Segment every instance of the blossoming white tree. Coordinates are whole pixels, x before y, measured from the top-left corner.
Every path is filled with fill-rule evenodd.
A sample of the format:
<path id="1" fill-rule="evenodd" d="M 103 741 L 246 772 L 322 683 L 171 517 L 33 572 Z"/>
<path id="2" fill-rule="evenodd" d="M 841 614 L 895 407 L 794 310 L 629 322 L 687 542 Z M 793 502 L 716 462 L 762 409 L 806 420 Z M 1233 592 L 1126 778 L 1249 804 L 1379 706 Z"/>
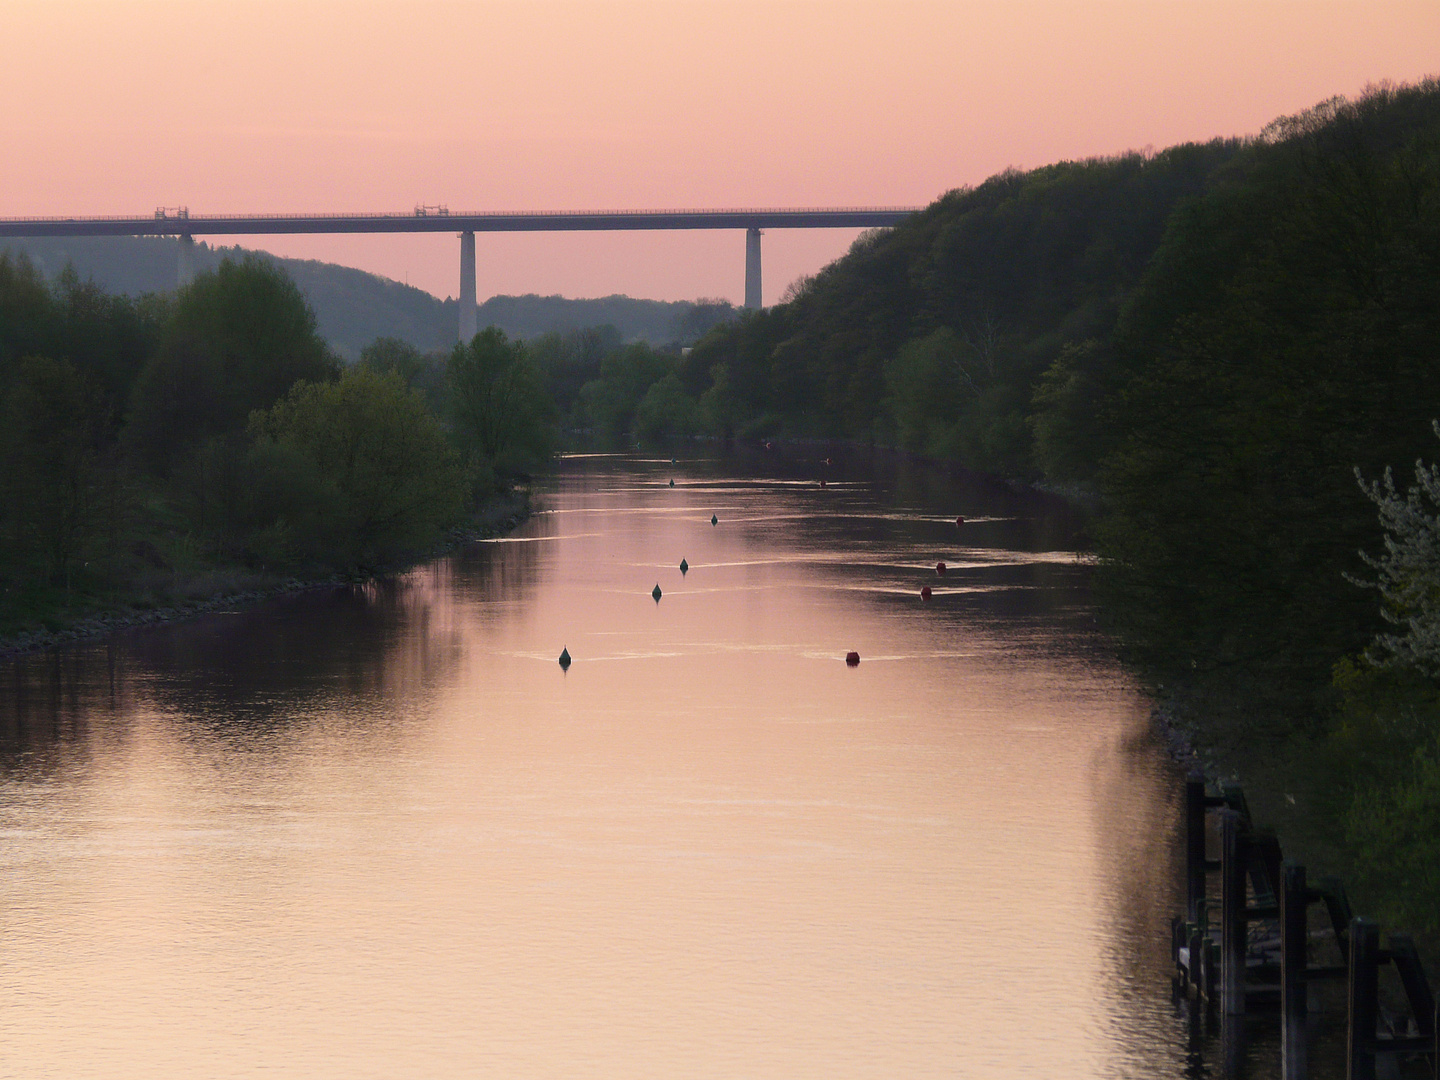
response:
<path id="1" fill-rule="evenodd" d="M 1389 467 L 1381 481 L 1367 483 L 1356 468 L 1356 477 L 1362 489 L 1378 507 L 1380 519 L 1386 532 L 1384 556 L 1376 558 L 1360 553 L 1365 562 L 1379 573 L 1376 581 L 1349 580 L 1380 591 L 1383 617 L 1397 628 L 1397 632 L 1378 635 L 1366 656 L 1379 666 L 1410 666 L 1431 677 L 1440 677 L 1440 465 L 1428 466 L 1418 459 L 1415 466 L 1416 483 L 1402 496 L 1397 490 Z M 1440 423 L 1433 424 L 1436 435 L 1440 438 Z"/>

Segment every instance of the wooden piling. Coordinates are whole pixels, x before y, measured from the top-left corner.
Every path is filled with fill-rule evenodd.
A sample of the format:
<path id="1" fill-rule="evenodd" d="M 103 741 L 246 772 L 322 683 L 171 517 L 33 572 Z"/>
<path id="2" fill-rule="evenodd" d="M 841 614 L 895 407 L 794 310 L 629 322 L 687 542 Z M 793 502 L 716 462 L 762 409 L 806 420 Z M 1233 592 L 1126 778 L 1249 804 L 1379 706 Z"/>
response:
<path id="1" fill-rule="evenodd" d="M 1373 920 L 1353 918 L 1349 928 L 1348 1021 L 1347 1030 L 1347 1080 L 1376 1080 L 1375 1052 L 1377 1039 L 1378 1003 L 1379 927 Z"/>
<path id="2" fill-rule="evenodd" d="M 1187 920 L 1191 923 L 1199 922 L 1199 908 L 1206 895 L 1206 850 L 1205 817 L 1206 806 L 1205 783 L 1203 775 L 1197 772 L 1188 774 L 1185 788 Z"/>
<path id="3" fill-rule="evenodd" d="M 1282 1080 L 1308 1080 L 1308 1041 L 1307 1037 L 1308 985 L 1306 974 L 1308 951 L 1307 917 L 1308 897 L 1305 867 L 1287 861 L 1283 866 L 1279 901 L 1280 905 L 1282 960 L 1281 964 Z"/>
<path id="4" fill-rule="evenodd" d="M 1395 965 L 1410 1005 L 1419 1037 L 1433 1039 L 1436 1033 L 1435 1022 L 1436 1003 L 1412 938 L 1409 934 L 1389 933 L 1388 938 L 1388 952 L 1391 960 Z"/>
<path id="5" fill-rule="evenodd" d="M 1247 930 L 1246 909 L 1246 871 L 1249 859 L 1248 836 L 1239 812 L 1228 809 L 1221 812 L 1222 851 L 1221 856 L 1221 1001 L 1224 1014 L 1230 1016 L 1243 1015 L 1245 1011 Z"/>

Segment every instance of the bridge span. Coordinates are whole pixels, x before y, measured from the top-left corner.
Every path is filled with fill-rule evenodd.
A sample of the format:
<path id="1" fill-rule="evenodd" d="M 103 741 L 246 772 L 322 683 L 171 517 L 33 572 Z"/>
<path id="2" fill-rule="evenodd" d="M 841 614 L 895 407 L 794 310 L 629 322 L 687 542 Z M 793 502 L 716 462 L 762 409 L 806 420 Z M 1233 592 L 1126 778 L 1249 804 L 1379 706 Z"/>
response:
<path id="1" fill-rule="evenodd" d="M 572 212 L 459 213 L 442 206 L 418 206 L 410 213 L 191 215 L 187 208 L 160 208 L 152 216 L 0 217 L 0 237 L 133 236 L 177 236 L 181 240 L 176 283 L 183 286 L 193 278 L 193 245 L 196 235 L 264 235 L 318 233 L 389 233 L 456 232 L 461 240 L 458 334 L 466 342 L 477 330 L 475 232 L 630 231 L 716 229 L 744 229 L 746 234 L 745 275 L 745 308 L 761 307 L 761 231 L 767 229 L 806 228 L 867 228 L 892 226 L 922 208 L 916 207 L 888 207 L 576 211 Z"/>

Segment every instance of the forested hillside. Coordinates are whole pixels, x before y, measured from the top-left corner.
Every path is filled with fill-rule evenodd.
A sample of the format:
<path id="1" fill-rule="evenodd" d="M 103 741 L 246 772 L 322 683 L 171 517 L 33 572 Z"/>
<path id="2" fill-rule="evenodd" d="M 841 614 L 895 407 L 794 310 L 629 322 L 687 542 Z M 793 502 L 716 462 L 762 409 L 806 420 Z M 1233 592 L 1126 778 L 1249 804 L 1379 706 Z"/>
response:
<path id="1" fill-rule="evenodd" d="M 1241 150 L 1240 142 L 1226 140 L 1176 147 L 1153 156 L 1135 154 L 998 175 L 977 188 L 951 192 L 900 228 L 863 235 L 847 255 L 795 289 L 789 301 L 717 332 L 700 343 L 689 356 L 683 378 L 691 394 L 703 394 L 722 365 L 733 414 L 741 431 L 860 438 L 957 459 L 975 468 L 1017 476 L 1037 475 L 1028 420 L 1034 385 L 1066 345 L 1107 337 L 1158 246 L 1173 208 L 1204 193 L 1214 173 Z"/>
<path id="2" fill-rule="evenodd" d="M 282 259 L 262 254 L 294 281 L 315 312 L 319 334 L 341 358 L 354 361 L 366 345 L 378 337 L 401 339 L 426 352 L 453 348 L 459 319 L 454 299 L 441 300 L 423 290 L 367 272 L 316 260 Z M 530 295 L 491 297 L 480 304 L 478 326 L 498 326 L 510 337 L 524 339 L 606 325 L 614 326 L 623 340 L 661 344 L 692 341 L 735 311 L 724 301 L 655 301 L 619 295 L 590 299 Z M 0 250 L 25 255 L 45 279 L 54 282 L 68 266 L 84 281 L 92 281 L 104 292 L 137 298 L 147 293 L 167 293 L 175 290 L 179 240 L 172 238 L 113 237 L 107 238 L 44 238 L 0 240 Z M 216 247 L 197 242 L 193 258 L 197 271 L 216 270 L 224 259 L 242 260 L 256 253 L 237 247 Z"/>

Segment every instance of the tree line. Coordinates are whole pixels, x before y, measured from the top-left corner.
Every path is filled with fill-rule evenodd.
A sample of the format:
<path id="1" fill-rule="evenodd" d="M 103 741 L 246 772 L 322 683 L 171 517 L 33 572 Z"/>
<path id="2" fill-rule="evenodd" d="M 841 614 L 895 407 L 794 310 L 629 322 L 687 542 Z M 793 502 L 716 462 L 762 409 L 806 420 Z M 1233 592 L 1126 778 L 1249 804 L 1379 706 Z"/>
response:
<path id="1" fill-rule="evenodd" d="M 143 594 L 162 597 L 222 567 L 242 573 L 236 580 L 260 581 L 255 575 L 351 573 L 389 564 L 430 546 L 475 508 L 548 459 L 554 437 L 552 411 L 537 369 L 523 345 L 492 329 L 447 354 L 425 356 L 399 340 L 378 339 L 353 366 L 340 362 L 316 332 L 315 315 L 294 283 L 268 259 L 227 260 L 174 295 L 111 296 L 69 271 L 49 285 L 24 258 L 0 257 L 0 581 L 4 599 L 0 628 L 11 633 Z"/>

